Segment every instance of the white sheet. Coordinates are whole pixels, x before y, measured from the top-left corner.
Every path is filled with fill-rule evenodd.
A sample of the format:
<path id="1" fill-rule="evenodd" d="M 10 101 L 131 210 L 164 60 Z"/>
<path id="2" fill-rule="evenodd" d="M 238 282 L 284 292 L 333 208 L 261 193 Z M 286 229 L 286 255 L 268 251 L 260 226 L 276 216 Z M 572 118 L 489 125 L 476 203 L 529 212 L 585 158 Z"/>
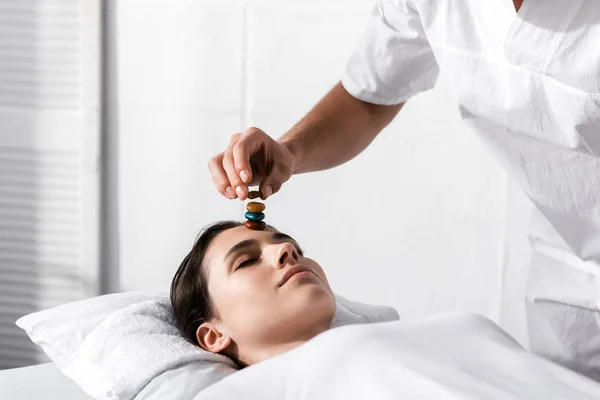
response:
<path id="1" fill-rule="evenodd" d="M 235 373 L 201 392 L 194 399 L 277 399 L 281 400 L 358 399 L 434 399 L 438 400 L 489 399 L 600 400 L 600 384 L 529 353 L 494 323 L 483 317 L 470 314 L 449 314 L 412 322 L 388 322 L 369 325 L 347 326 L 328 331 L 295 350 Z"/>
<path id="2" fill-rule="evenodd" d="M 60 372 L 53 363 L 47 363 L 28 367 L 5 370 L 0 370 L 0 400 L 7 400 L 86 400 L 93 399 L 88 396 L 71 380 Z"/>

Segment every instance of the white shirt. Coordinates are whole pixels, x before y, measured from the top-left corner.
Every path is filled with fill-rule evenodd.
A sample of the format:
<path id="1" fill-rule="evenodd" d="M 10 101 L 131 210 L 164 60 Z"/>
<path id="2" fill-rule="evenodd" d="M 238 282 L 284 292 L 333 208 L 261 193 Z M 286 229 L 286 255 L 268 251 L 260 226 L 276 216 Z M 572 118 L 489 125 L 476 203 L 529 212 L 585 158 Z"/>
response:
<path id="1" fill-rule="evenodd" d="M 440 71 L 444 74 L 458 103 L 463 120 L 475 127 L 482 140 L 531 199 L 550 225 L 537 224 L 533 235 L 552 246 L 569 250 L 583 260 L 600 259 L 600 110 L 600 0 L 526 0 L 517 15 L 510 0 L 378 0 L 366 30 L 349 60 L 342 83 L 348 92 L 361 100 L 377 104 L 396 104 L 404 102 L 416 93 L 432 88 Z"/>

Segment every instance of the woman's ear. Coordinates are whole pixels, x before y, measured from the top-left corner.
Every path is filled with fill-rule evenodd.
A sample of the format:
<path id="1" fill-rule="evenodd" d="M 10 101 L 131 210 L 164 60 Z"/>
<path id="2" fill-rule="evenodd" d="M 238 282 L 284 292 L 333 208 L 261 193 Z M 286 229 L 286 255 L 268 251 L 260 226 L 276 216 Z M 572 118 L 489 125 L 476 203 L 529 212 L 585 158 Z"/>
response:
<path id="1" fill-rule="evenodd" d="M 220 353 L 228 347 L 232 341 L 230 337 L 221 331 L 216 323 L 210 322 L 202 323 L 197 330 L 196 335 L 197 340 L 201 348 L 212 353 Z"/>

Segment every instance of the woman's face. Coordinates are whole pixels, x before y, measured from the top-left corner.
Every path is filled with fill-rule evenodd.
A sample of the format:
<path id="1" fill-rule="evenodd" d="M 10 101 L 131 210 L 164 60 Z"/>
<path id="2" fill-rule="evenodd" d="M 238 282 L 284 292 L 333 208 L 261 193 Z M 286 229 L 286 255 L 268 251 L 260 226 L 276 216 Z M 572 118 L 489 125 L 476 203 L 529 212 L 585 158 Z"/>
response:
<path id="1" fill-rule="evenodd" d="M 329 328 L 335 311 L 335 298 L 322 268 L 313 260 L 304 256 L 297 242 L 289 236 L 273 230 L 254 231 L 241 226 L 221 232 L 209 246 L 205 259 L 205 266 L 208 278 L 208 289 L 221 330 L 232 339 L 240 356 L 270 346 L 306 340 Z"/>

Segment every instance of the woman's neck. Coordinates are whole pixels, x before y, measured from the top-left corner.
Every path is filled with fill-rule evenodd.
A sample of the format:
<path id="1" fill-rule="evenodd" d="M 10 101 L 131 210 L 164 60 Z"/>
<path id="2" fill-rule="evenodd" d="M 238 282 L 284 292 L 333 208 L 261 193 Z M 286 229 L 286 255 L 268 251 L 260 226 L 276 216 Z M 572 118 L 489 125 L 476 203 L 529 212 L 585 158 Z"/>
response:
<path id="1" fill-rule="evenodd" d="M 325 326 L 317 326 L 304 334 L 296 336 L 294 339 L 276 344 L 270 344 L 263 347 L 247 353 L 248 354 L 241 354 L 238 358 L 238 363 L 244 364 L 241 366 L 246 366 L 255 364 L 285 353 L 294 349 L 304 344 L 312 339 L 316 336 L 326 331 L 330 328 L 330 322 Z"/>
<path id="2" fill-rule="evenodd" d="M 302 340 L 275 345 L 269 346 L 270 347 L 260 354 L 257 355 L 259 359 L 255 360 L 249 364 L 254 364 L 274 357 L 288 352 L 304 344 L 311 339 L 305 339 L 307 340 Z"/>

